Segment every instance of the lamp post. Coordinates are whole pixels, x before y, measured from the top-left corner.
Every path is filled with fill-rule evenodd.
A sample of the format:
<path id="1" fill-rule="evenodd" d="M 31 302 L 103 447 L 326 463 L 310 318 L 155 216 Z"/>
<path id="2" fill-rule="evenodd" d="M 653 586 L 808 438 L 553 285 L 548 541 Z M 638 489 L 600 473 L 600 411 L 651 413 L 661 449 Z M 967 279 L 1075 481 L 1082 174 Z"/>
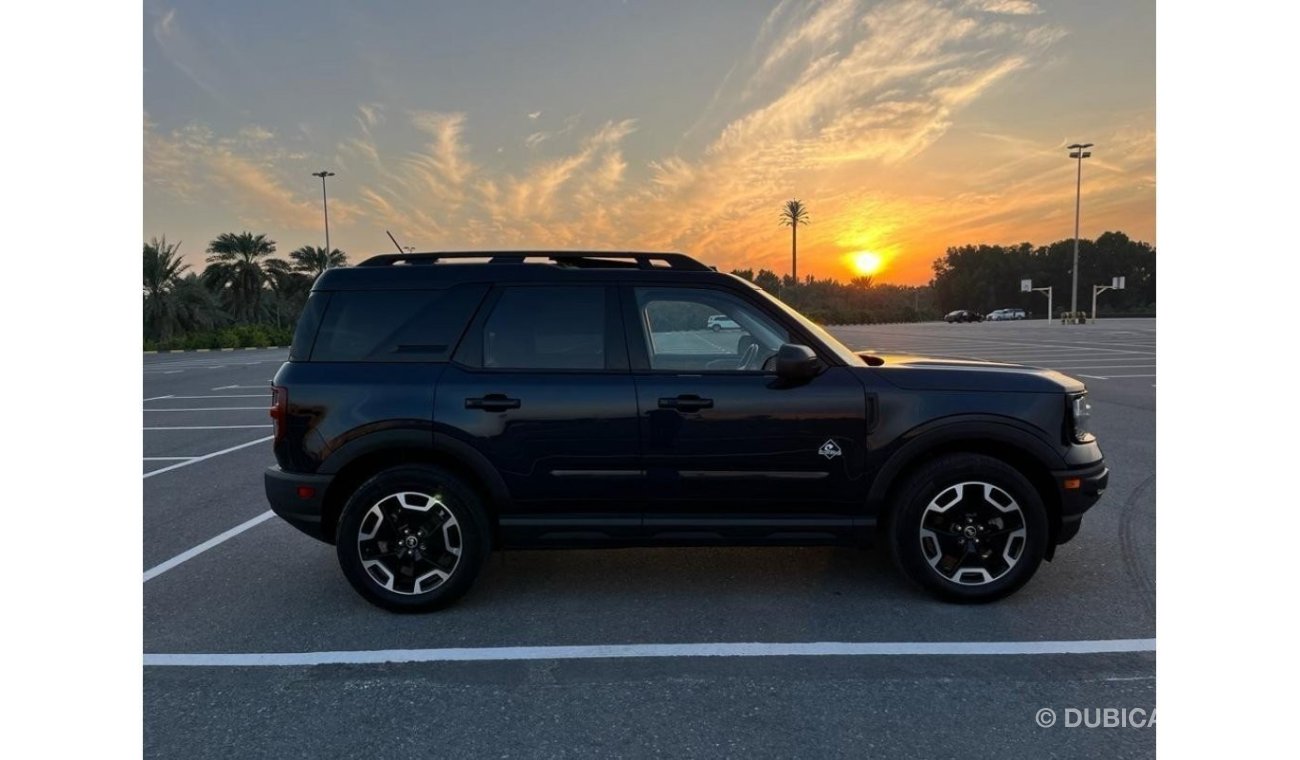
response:
<path id="1" fill-rule="evenodd" d="M 325 240 L 326 244 L 325 249 L 327 258 L 331 251 L 329 237 L 328 214 L 328 209 L 326 189 L 326 178 L 334 175 L 332 171 L 323 170 L 318 172 L 312 173 L 312 176 L 319 177 L 322 183 L 322 192 L 324 216 L 325 228 Z"/>
<path id="2" fill-rule="evenodd" d="M 1067 147 L 1071 152 L 1068 157 L 1077 160 L 1076 193 L 1076 212 L 1072 277 L 1071 310 L 1072 314 L 1077 313 L 1078 276 L 1079 272 L 1079 237 L 1081 190 L 1081 174 L 1082 160 L 1091 156 L 1091 152 L 1085 150 L 1093 145 L 1092 143 L 1082 144 L 1075 143 Z"/>

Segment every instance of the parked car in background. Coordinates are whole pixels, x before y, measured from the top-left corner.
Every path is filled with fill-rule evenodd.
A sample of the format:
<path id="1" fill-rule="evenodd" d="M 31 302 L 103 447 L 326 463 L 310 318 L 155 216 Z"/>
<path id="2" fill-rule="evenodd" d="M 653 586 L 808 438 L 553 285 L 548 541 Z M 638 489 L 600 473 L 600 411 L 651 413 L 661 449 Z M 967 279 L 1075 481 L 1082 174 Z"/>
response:
<path id="1" fill-rule="evenodd" d="M 944 321 L 949 323 L 972 322 L 979 322 L 985 318 L 978 313 L 968 310 L 955 310 L 945 315 Z"/>
<path id="2" fill-rule="evenodd" d="M 1021 320 L 1026 318 L 1026 314 L 1025 310 L 1017 308 L 1003 308 L 991 312 L 984 317 L 985 321 L 996 321 Z"/>
<path id="3" fill-rule="evenodd" d="M 708 318 L 707 323 L 708 329 L 716 332 L 724 329 L 731 330 L 737 330 L 741 329 L 739 324 L 730 318 L 724 315 L 713 315 Z"/>

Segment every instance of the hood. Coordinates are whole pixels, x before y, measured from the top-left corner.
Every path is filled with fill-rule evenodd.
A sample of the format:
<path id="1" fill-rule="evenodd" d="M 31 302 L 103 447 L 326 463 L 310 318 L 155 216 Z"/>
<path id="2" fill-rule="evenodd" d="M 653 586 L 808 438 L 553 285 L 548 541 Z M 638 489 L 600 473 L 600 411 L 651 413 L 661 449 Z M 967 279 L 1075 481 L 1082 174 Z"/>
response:
<path id="1" fill-rule="evenodd" d="M 915 390 L 1064 393 L 1084 391 L 1084 383 L 1057 371 L 1016 364 L 986 361 L 927 357 L 911 355 L 859 353 L 877 376 L 900 388 Z"/>

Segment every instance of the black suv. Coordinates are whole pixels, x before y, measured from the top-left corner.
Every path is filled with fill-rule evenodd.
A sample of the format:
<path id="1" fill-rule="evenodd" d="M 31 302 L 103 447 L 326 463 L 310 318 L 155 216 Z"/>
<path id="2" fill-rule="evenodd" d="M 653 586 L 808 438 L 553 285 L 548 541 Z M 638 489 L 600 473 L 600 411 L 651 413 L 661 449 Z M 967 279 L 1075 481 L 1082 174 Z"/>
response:
<path id="1" fill-rule="evenodd" d="M 907 577 L 946 600 L 994 600 L 1016 590 L 1079 529 L 1081 516 L 1102 494 L 1109 474 L 1088 427 L 1089 408 L 1083 383 L 1055 372 L 1007 364 L 856 354 L 813 323 L 750 283 L 677 253 L 476 252 L 385 255 L 323 273 L 312 289 L 288 357 L 273 381 L 274 452 L 278 465 L 265 472 L 266 493 L 276 513 L 314 538 L 335 544 L 344 574 L 365 599 L 392 610 L 429 610 L 447 605 L 467 590 L 493 548 L 885 543 Z M 722 314 L 741 329 L 713 331 L 708 321 Z"/>

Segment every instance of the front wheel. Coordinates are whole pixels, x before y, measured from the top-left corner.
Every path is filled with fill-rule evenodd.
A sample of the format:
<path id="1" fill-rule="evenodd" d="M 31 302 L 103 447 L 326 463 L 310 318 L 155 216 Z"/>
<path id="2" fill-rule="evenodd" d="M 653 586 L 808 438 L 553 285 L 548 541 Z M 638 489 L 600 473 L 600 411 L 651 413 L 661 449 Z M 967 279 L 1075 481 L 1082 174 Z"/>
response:
<path id="1" fill-rule="evenodd" d="M 433 466 L 403 466 L 379 472 L 355 491 L 345 505 L 337 531 L 337 553 L 341 568 L 350 583 L 367 601 L 390 610 L 417 612 L 437 610 L 452 603 L 470 588 L 490 549 L 488 524 L 481 498 L 473 489 L 451 473 Z"/>
<path id="2" fill-rule="evenodd" d="M 905 575 L 931 593 L 950 601 L 977 603 L 1001 599 L 1022 587 L 1034 574 L 1045 555 L 1048 542 L 1048 523 L 1042 498 L 1024 475 L 1001 460 L 977 454 L 944 455 L 922 466 L 902 485 L 888 528 L 888 540 L 896 562 Z"/>

